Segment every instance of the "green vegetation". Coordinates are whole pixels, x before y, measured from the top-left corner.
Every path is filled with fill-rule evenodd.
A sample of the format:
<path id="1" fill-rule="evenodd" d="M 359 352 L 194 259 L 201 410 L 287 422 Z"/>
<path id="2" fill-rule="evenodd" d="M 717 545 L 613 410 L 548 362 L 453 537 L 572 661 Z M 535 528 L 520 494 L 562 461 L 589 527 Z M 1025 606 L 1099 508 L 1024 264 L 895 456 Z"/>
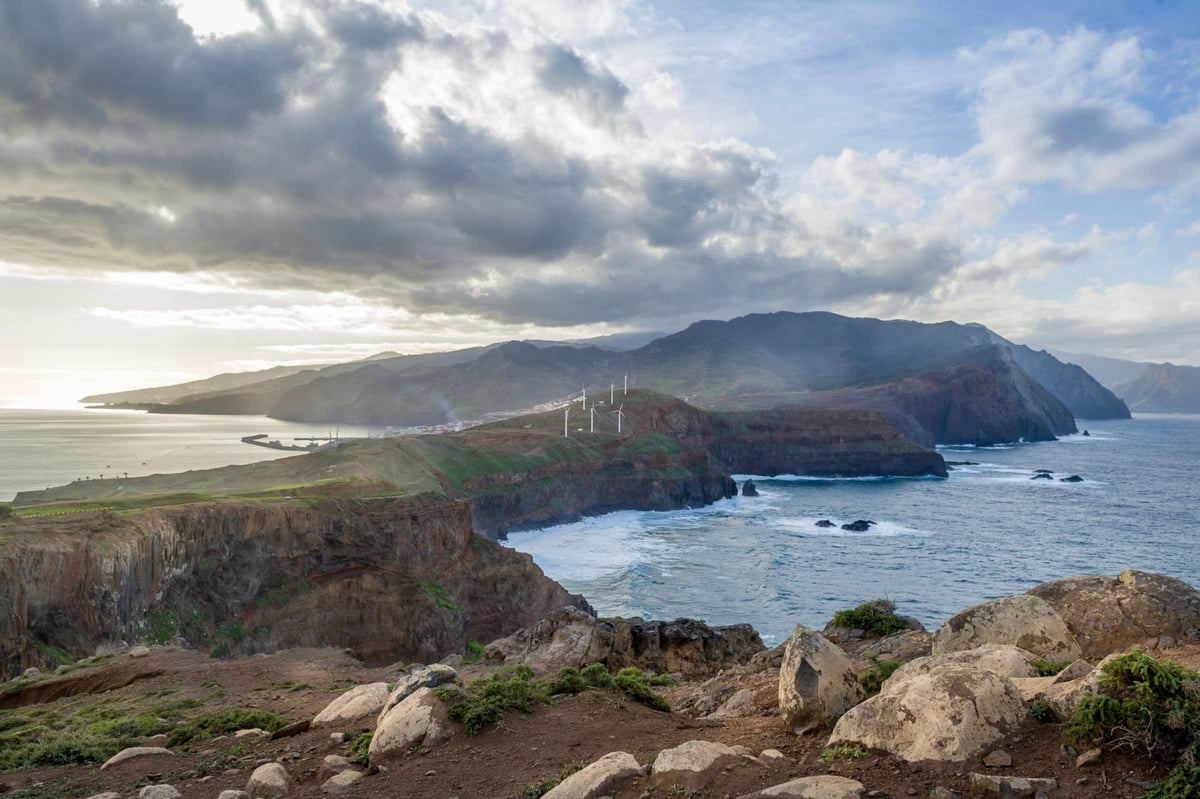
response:
<path id="1" fill-rule="evenodd" d="M 837 626 L 853 629 L 859 629 L 873 637 L 883 637 L 906 629 L 907 623 L 905 619 L 895 613 L 895 604 L 888 599 L 877 598 L 859 605 L 852 609 L 836 611 L 832 622 Z"/>
<path id="2" fill-rule="evenodd" d="M 870 654 L 865 657 L 870 665 L 868 669 L 859 675 L 859 682 L 868 694 L 878 693 L 884 683 L 902 664 L 900 660 L 888 659 L 881 660 L 876 654 Z"/>
<path id="3" fill-rule="evenodd" d="M 540 679 L 534 679 L 532 669 L 523 665 L 501 667 L 495 672 L 472 682 L 464 691 L 454 686 L 441 686 L 433 690 L 449 707 L 449 717 L 464 724 L 468 734 L 476 734 L 489 724 L 498 722 L 509 709 L 531 714 L 539 704 L 549 704 L 554 697 L 577 694 L 587 690 L 620 690 L 631 698 L 657 710 L 669 711 L 669 704 L 648 686 L 652 677 L 637 667 L 623 668 L 614 678 L 601 663 L 593 663 L 581 670 L 567 666 Z"/>
<path id="4" fill-rule="evenodd" d="M 462 603 L 455 599 L 445 587 L 435 581 L 426 581 L 419 584 L 422 591 L 433 600 L 438 607 L 452 611 L 457 612 L 463 609 Z"/>
<path id="5" fill-rule="evenodd" d="M 64 666 L 72 664 L 74 660 L 66 651 L 61 648 L 40 641 L 36 639 L 31 639 L 32 646 L 38 655 L 45 660 L 50 661 L 60 666 Z"/>
<path id="6" fill-rule="evenodd" d="M 826 748 L 820 753 L 819 758 L 824 762 L 829 763 L 838 759 L 859 759 L 869 756 L 868 752 L 862 748 L 854 745 L 844 744 Z"/>
<path id="7" fill-rule="evenodd" d="M 0 521 L 6 520 L 13 516 L 14 512 L 11 505 L 0 503 Z"/>
<path id="8" fill-rule="evenodd" d="M 276 714 L 261 710 L 241 708 L 226 708 L 221 710 L 204 714 L 185 724 L 178 725 L 171 731 L 166 746 L 171 748 L 196 740 L 200 740 L 245 729 L 259 728 L 269 732 L 274 732 L 287 725 L 287 720 Z"/>
<path id="9" fill-rule="evenodd" d="M 481 662 L 484 654 L 484 644 L 476 640 L 472 639 L 467 641 L 464 646 L 463 661 L 466 665 Z"/>
<path id="10" fill-rule="evenodd" d="M 585 762 L 580 761 L 568 765 L 563 771 L 548 776 L 535 785 L 527 785 L 523 788 L 522 797 L 529 799 L 538 799 L 548 793 L 566 779 L 586 766 Z"/>
<path id="11" fill-rule="evenodd" d="M 1104 665 L 1101 680 L 1101 694 L 1081 698 L 1065 732 L 1075 741 L 1106 743 L 1165 760 L 1173 766 L 1167 777 L 1153 785 L 1146 795 L 1152 799 L 1195 799 L 1200 796 L 1200 673 L 1170 661 L 1156 660 L 1140 650 L 1124 654 Z"/>
<path id="12" fill-rule="evenodd" d="M 358 734 L 350 743 L 350 753 L 353 759 L 360 764 L 365 766 L 369 765 L 369 749 L 374 733 L 370 731 L 365 731 Z"/>
<path id="13" fill-rule="evenodd" d="M 1042 658 L 1034 659 L 1032 664 L 1040 676 L 1054 676 L 1058 674 L 1070 664 L 1070 661 L 1054 661 Z"/>

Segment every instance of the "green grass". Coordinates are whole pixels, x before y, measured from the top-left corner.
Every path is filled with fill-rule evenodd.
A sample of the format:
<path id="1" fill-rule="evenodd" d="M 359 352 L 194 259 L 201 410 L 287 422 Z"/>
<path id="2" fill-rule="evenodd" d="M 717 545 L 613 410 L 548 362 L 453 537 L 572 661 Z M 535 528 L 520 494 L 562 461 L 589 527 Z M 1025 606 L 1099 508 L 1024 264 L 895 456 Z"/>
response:
<path id="1" fill-rule="evenodd" d="M 425 581 L 420 584 L 421 590 L 434 601 L 437 607 L 456 612 L 463 610 L 464 606 L 450 594 L 449 590 L 435 581 Z"/>
<path id="2" fill-rule="evenodd" d="M 257 728 L 270 732 L 274 732 L 287 725 L 287 720 L 281 716 L 267 711 L 244 708 L 227 708 L 204 714 L 191 721 L 172 728 L 167 743 L 169 749 L 197 740 L 203 740 L 219 735 L 235 732 L 239 730 Z"/>
<path id="3" fill-rule="evenodd" d="M 859 675 L 859 682 L 868 694 L 878 693 L 886 680 L 902 665 L 902 661 L 891 659 L 880 659 L 878 655 L 870 654 L 866 656 L 870 667 Z"/>
<path id="4" fill-rule="evenodd" d="M 1047 677 L 1048 676 L 1054 676 L 1070 665 L 1070 661 L 1054 661 L 1042 658 L 1034 659 L 1032 664 L 1037 671 L 1039 676 Z"/>

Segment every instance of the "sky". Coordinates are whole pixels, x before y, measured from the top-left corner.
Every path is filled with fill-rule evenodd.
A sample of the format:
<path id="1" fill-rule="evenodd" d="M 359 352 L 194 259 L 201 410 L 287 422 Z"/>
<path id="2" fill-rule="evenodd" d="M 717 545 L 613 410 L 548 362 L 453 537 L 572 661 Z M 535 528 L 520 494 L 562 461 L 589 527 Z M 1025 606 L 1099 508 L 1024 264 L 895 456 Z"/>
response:
<path id="1" fill-rule="evenodd" d="M 592 0 L 586 4 L 551 0 L 4 0 L 0 19 L 0 407 L 54 407 L 93 393 L 160 385 L 274 365 L 344 361 L 386 351 L 412 354 L 519 338 L 570 339 L 633 331 L 676 331 L 695 321 L 774 311 L 828 310 L 854 316 L 982 323 L 1019 344 L 1146 361 L 1200 364 L 1200 13 L 1186 0 L 1024 2 L 836 0 Z"/>

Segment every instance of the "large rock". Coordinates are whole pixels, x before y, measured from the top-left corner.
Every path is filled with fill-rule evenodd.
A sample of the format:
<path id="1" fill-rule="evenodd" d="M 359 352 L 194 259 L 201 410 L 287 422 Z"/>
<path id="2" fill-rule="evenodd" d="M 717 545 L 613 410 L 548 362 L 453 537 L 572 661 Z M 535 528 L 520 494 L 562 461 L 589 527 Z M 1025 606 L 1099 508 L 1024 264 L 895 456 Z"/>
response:
<path id="1" fill-rule="evenodd" d="M 691 740 L 672 748 L 661 751 L 655 759 L 651 773 L 651 784 L 664 787 L 679 785 L 686 790 L 698 790 L 722 769 L 742 761 L 742 755 L 735 749 L 722 743 L 700 740 Z"/>
<path id="2" fill-rule="evenodd" d="M 402 756 L 410 749 L 419 744 L 432 748 L 446 742 L 453 734 L 453 728 L 448 720 L 446 706 L 437 696 L 431 688 L 421 687 L 387 712 L 378 724 L 368 750 L 369 762 L 373 765 Z"/>
<path id="3" fill-rule="evenodd" d="M 378 713 L 377 724 L 381 724 L 385 716 L 394 708 L 414 693 L 423 688 L 432 688 L 456 682 L 458 678 L 457 671 L 448 665 L 437 663 L 417 668 L 399 679 Z"/>
<path id="4" fill-rule="evenodd" d="M 924 760 L 961 761 L 981 753 L 1015 730 L 1027 716 L 1027 710 L 1019 692 L 1012 682 L 987 671 L 947 668 L 896 680 L 888 680 L 879 694 L 849 710 L 837 723 L 828 744 L 847 743 L 889 752 L 908 761 Z"/>
<path id="5" fill-rule="evenodd" d="M 625 752 L 611 752 L 583 769 L 571 775 L 550 791 L 544 795 L 544 799 L 593 799 L 611 793 L 613 789 L 643 773 L 634 756 Z"/>
<path id="6" fill-rule="evenodd" d="M 1097 659 L 1139 645 L 1150 649 L 1200 639 L 1200 591 L 1175 578 L 1127 569 L 1115 578 L 1100 576 L 1080 576 L 1045 583 L 1030 590 L 1029 594 L 1041 598 L 1054 608 L 1077 639 L 1086 658 Z"/>
<path id="7" fill-rule="evenodd" d="M 325 726 L 343 725 L 368 716 L 378 717 L 388 700 L 389 694 L 387 683 L 380 682 L 356 686 L 335 699 L 313 718 L 310 727 L 315 728 Z"/>
<path id="8" fill-rule="evenodd" d="M 1033 595 L 1025 594 L 1003 597 L 968 608 L 949 619 L 935 632 L 932 644 L 932 653 L 937 654 L 976 648 L 984 644 L 1010 644 L 1026 650 L 1044 659 L 1072 662 L 1082 656 L 1081 648 L 1062 618 L 1049 603 Z"/>
<path id="9" fill-rule="evenodd" d="M 162 747 L 152 747 L 142 746 L 126 748 L 109 758 L 99 767 L 102 771 L 127 762 L 136 761 L 142 762 L 149 760 L 159 761 L 163 757 L 169 758 L 175 756 L 170 750 Z"/>
<path id="10" fill-rule="evenodd" d="M 245 790 L 251 797 L 269 799 L 286 796 L 291 787 L 291 780 L 286 770 L 279 762 L 265 763 L 254 770 L 247 782 Z"/>
<path id="11" fill-rule="evenodd" d="M 687 679 L 708 677 L 725 668 L 746 662 L 756 653 L 765 649 L 757 632 L 747 623 L 714 628 L 698 620 L 648 621 L 637 618 L 596 619 L 572 607 L 564 607 L 535 624 L 505 638 L 494 641 L 485 648 L 485 658 L 490 662 L 527 665 L 539 672 L 553 671 L 563 666 L 581 667 L 597 661 L 614 671 L 630 665 L 654 672 L 678 674 Z"/>
<path id="12" fill-rule="evenodd" d="M 864 698 L 865 694 L 850 661 L 840 649 L 819 634 L 798 624 L 786 643 L 779 678 L 779 707 L 785 723 L 791 729 L 809 729 L 832 722 Z"/>
<path id="13" fill-rule="evenodd" d="M 1039 676 L 1034 662 L 1037 658 L 1031 653 L 1016 646 L 997 644 L 985 644 L 976 648 L 926 656 L 906 663 L 896 670 L 890 679 L 902 680 L 915 675 L 941 670 L 966 668 L 989 671 L 1006 678 L 1034 678 Z"/>
<path id="14" fill-rule="evenodd" d="M 768 787 L 752 793 L 739 796 L 738 799 L 860 799 L 865 791 L 865 786 L 857 780 L 834 775 L 816 775 L 797 778 L 781 784 Z"/>

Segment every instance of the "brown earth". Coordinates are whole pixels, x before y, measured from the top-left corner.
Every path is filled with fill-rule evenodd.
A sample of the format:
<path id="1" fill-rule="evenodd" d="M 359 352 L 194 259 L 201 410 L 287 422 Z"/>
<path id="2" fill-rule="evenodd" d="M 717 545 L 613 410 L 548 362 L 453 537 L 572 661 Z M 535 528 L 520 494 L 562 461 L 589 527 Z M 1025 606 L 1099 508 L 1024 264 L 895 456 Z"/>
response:
<path id="1" fill-rule="evenodd" d="M 494 799 L 523 796 L 526 789 L 574 765 L 586 764 L 613 750 L 628 751 L 644 764 L 662 750 L 695 738 L 745 746 L 756 754 L 773 747 L 787 756 L 780 766 L 749 762 L 727 769 L 696 793 L 665 785 L 653 788 L 645 776 L 613 793 L 614 799 L 659 796 L 734 797 L 802 775 L 837 774 L 857 779 L 878 799 L 928 795 L 937 787 L 973 796 L 967 776 L 972 772 L 1058 779 L 1054 799 L 1141 796 L 1146 782 L 1163 776 L 1166 768 L 1129 751 L 1108 751 L 1100 765 L 1079 768 L 1059 725 L 1028 721 L 1002 748 L 1012 756 L 1011 768 L 987 768 L 978 757 L 960 764 L 907 763 L 883 754 L 822 759 L 827 730 L 800 737 L 788 732 L 774 712 L 775 671 L 743 669 L 735 679 L 755 692 L 755 717 L 717 720 L 653 711 L 618 694 L 593 691 L 560 700 L 529 715 L 509 712 L 501 723 L 470 737 L 460 728 L 446 746 L 404 757 L 386 770 L 368 774 L 348 795 L 416 799 Z M 38 682 L 41 691 L 24 695 L 31 702 L 68 692 L 82 693 L 0 712 L 0 729 L 7 714 L 55 709 L 66 703 L 105 702 L 134 714 L 166 696 L 201 700 L 205 711 L 234 706 L 269 710 L 297 722 L 310 719 L 349 685 L 397 678 L 401 665 L 368 668 L 338 649 L 300 649 L 219 662 L 195 651 L 164 647 L 141 659 L 120 652 L 102 664 Z M 322 759 L 329 754 L 349 755 L 348 745 L 333 740 L 327 728 L 280 739 L 223 737 L 180 747 L 175 757 L 101 771 L 93 764 L 0 773 L 0 793 L 22 799 L 87 797 L 108 790 L 130 798 L 143 785 L 168 781 L 187 799 L 214 799 L 224 789 L 242 789 L 256 765 L 277 760 L 285 764 L 294 784 L 288 797 L 322 797 Z M 1195 668 L 1200 662 L 1200 644 L 1158 653 Z M 683 685 L 660 690 L 676 706 L 686 706 L 697 685 Z M 465 678 L 481 673 L 483 667 L 463 668 Z"/>

